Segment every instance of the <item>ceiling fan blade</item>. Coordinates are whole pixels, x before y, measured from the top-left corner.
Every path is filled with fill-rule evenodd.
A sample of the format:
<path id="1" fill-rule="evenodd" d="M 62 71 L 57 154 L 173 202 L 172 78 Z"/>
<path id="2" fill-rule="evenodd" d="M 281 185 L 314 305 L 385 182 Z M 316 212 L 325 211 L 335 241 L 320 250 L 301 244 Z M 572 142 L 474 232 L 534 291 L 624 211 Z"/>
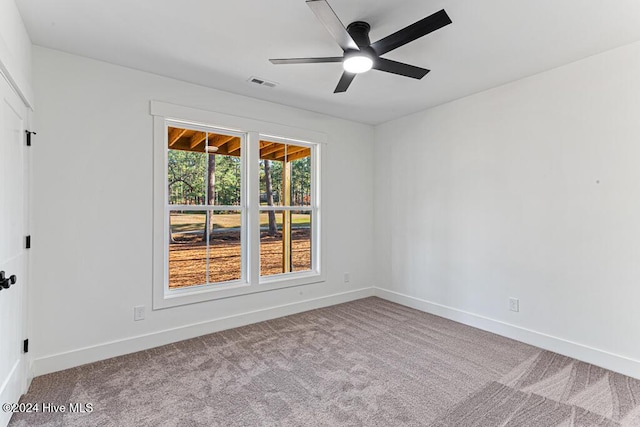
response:
<path id="1" fill-rule="evenodd" d="M 430 70 L 391 60 L 383 58 L 377 58 L 374 62 L 373 67 L 374 69 L 386 72 L 408 77 L 416 79 L 420 79 L 430 72 Z"/>
<path id="2" fill-rule="evenodd" d="M 415 40 L 432 32 L 453 23 L 444 9 L 427 17 L 392 34 L 372 44 L 371 46 L 377 55 L 382 55 L 397 48 Z"/>
<path id="3" fill-rule="evenodd" d="M 342 75 L 342 76 L 334 92 L 335 93 L 339 93 L 346 92 L 346 91 L 352 82 L 356 75 L 357 74 L 347 72 L 345 71 Z"/>
<path id="4" fill-rule="evenodd" d="M 326 0 L 307 0 L 306 3 L 312 10 L 316 16 L 331 34 L 343 50 L 359 50 L 357 45 L 346 30 L 346 29 Z"/>
<path id="5" fill-rule="evenodd" d="M 274 64 L 299 64 L 322 63 L 329 63 L 342 62 L 344 58 L 342 57 L 319 57 L 315 58 L 298 58 L 276 59 L 270 59 L 269 61 Z"/>

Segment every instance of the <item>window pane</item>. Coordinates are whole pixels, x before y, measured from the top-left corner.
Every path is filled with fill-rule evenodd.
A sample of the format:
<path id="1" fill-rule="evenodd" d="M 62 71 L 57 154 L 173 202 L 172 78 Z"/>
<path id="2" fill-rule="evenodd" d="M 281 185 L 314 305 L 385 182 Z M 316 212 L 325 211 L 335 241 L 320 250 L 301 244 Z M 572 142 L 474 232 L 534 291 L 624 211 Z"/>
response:
<path id="1" fill-rule="evenodd" d="M 206 212 L 196 212 L 173 211 L 170 214 L 169 272 L 169 288 L 171 289 L 188 286 L 205 284 L 207 279 L 207 248 L 205 234 Z"/>
<path id="2" fill-rule="evenodd" d="M 209 183 L 208 190 L 209 191 L 208 198 L 210 205 L 229 206 L 236 206 L 240 205 L 241 197 L 241 166 L 240 153 L 239 147 L 237 150 L 233 151 L 233 155 L 213 154 L 209 154 L 209 163 L 210 179 L 214 180 Z M 238 145 L 240 142 L 240 138 L 236 138 Z M 211 174 L 212 170 L 215 173 Z"/>
<path id="3" fill-rule="evenodd" d="M 270 212 L 261 212 L 260 219 L 260 271 L 261 276 L 280 274 L 284 272 L 283 248 L 282 229 L 282 223 L 284 212 L 281 211 L 277 212 L 272 211 Z"/>
<path id="4" fill-rule="evenodd" d="M 284 144 L 265 141 L 260 141 L 260 204 L 268 206 L 282 206 L 283 173 L 283 163 L 286 147 Z"/>
<path id="5" fill-rule="evenodd" d="M 168 166 L 169 204 L 204 205 L 240 205 L 241 177 L 241 137 L 186 129 L 168 127 Z"/>
<path id="6" fill-rule="evenodd" d="M 240 211 L 216 211 L 210 213 L 211 222 L 210 226 L 209 249 L 209 279 L 210 283 L 216 283 L 241 279 L 242 275 L 241 238 L 241 228 L 242 224 Z"/>
<path id="7" fill-rule="evenodd" d="M 311 269 L 311 213 L 304 211 L 277 211 L 273 212 L 261 212 L 260 223 L 261 223 L 260 256 L 261 263 L 260 268 L 261 276 L 265 276 L 290 272 L 307 271 Z"/>
<path id="8" fill-rule="evenodd" d="M 168 127 L 168 191 L 170 204 L 197 205 L 205 204 L 206 194 L 207 155 L 205 154 L 204 141 L 206 141 L 206 133 L 184 129 Z M 199 142 L 199 138 L 203 140 L 192 147 L 192 143 Z"/>
<path id="9" fill-rule="evenodd" d="M 270 142 L 262 140 L 260 144 L 260 204 L 264 206 L 311 206 L 311 147 Z"/>
<path id="10" fill-rule="evenodd" d="M 296 156 L 305 156 L 291 161 L 291 206 L 311 206 L 311 154 L 309 148 L 305 148 L 303 151 L 299 151 L 298 154 L 294 154 L 289 158 L 293 158 Z"/>
<path id="11" fill-rule="evenodd" d="M 291 235 L 292 255 L 292 271 L 304 271 L 311 270 L 312 249 L 311 240 L 311 212 L 299 211 L 294 211 L 292 214 L 292 231 Z"/>

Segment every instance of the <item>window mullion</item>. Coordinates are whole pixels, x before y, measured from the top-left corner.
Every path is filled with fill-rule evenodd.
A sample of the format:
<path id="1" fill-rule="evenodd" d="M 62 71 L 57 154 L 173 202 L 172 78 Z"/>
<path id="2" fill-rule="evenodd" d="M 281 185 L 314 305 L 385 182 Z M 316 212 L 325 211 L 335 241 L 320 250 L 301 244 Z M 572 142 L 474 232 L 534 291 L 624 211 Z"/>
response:
<path id="1" fill-rule="evenodd" d="M 245 165 L 247 171 L 246 175 L 245 190 L 246 198 L 243 205 L 246 206 L 247 228 L 246 238 L 247 244 L 247 266 L 248 280 L 251 285 L 256 285 L 259 283 L 260 271 L 260 208 L 259 204 L 260 190 L 259 182 L 260 176 L 260 135 L 256 131 L 247 133 Z"/>

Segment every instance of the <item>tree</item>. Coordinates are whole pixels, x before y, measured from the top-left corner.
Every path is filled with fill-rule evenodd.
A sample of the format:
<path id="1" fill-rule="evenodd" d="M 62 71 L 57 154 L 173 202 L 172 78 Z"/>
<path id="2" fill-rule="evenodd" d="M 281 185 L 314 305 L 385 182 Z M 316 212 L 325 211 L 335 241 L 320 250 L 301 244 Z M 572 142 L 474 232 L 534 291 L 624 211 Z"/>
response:
<path id="1" fill-rule="evenodd" d="M 271 162 L 268 160 L 264 160 L 265 182 L 265 188 L 267 200 L 267 205 L 272 206 L 274 205 L 272 184 L 271 179 Z M 269 224 L 268 229 L 268 236 L 275 236 L 277 232 L 277 228 L 275 218 L 275 211 L 268 211 Z"/>
<path id="2" fill-rule="evenodd" d="M 169 150 L 168 157 L 168 188 L 169 202 L 172 204 L 182 204 L 186 205 L 199 204 L 203 203 L 205 198 L 204 187 L 204 176 L 206 168 L 206 162 L 200 153 L 177 150 Z M 170 226 L 169 231 L 169 242 L 175 243 Z"/>
<path id="3" fill-rule="evenodd" d="M 291 176 L 292 202 L 297 205 L 305 205 L 310 203 L 311 179 L 311 167 L 310 156 L 291 162 Z"/>
<path id="4" fill-rule="evenodd" d="M 169 200 L 171 204 L 199 204 L 203 203 L 205 196 L 204 178 L 206 171 L 206 161 L 201 153 L 176 150 L 169 150 L 168 157 L 168 184 Z"/>
<path id="5" fill-rule="evenodd" d="M 208 166 L 207 189 L 207 194 L 208 204 L 212 206 L 215 202 L 215 198 L 216 172 L 216 154 L 208 154 Z M 206 241 L 207 237 L 207 229 L 211 236 L 213 233 L 213 216 L 210 212 L 206 221 L 205 229 L 203 235 L 203 241 Z"/>
<path id="6" fill-rule="evenodd" d="M 216 161 L 215 204 L 220 205 L 225 205 L 229 206 L 238 205 L 240 201 L 240 166 L 241 162 L 239 157 L 223 155 L 216 155 Z"/>

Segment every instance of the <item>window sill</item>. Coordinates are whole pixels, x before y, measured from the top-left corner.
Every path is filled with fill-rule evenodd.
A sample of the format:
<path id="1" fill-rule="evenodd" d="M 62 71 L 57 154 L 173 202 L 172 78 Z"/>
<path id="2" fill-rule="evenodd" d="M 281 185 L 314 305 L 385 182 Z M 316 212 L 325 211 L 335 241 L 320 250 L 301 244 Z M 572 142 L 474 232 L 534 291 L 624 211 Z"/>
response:
<path id="1" fill-rule="evenodd" d="M 312 272 L 291 273 L 269 276 L 261 278 L 258 284 L 252 285 L 248 283 L 234 282 L 225 284 L 196 286 L 192 287 L 165 291 L 163 295 L 154 296 L 154 300 L 153 309 L 156 310 L 209 301 L 230 298 L 257 293 L 265 292 L 292 287 L 324 282 L 325 278 L 323 274 Z"/>

